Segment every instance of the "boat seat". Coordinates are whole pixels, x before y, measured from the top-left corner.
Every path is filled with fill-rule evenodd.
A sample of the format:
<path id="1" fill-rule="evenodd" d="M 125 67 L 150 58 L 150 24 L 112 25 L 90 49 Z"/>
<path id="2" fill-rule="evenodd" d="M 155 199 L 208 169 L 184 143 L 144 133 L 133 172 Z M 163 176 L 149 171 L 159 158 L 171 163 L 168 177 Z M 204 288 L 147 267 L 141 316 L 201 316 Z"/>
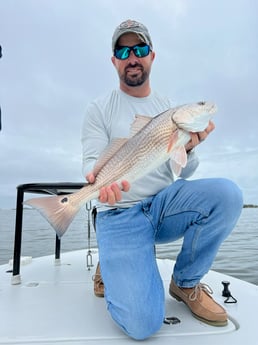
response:
<path id="1" fill-rule="evenodd" d="M 24 194 L 27 193 L 55 195 L 62 195 L 72 193 L 82 188 L 86 183 L 68 182 L 52 182 L 50 183 L 34 183 L 22 184 L 17 186 L 16 216 L 15 227 L 15 231 L 14 248 L 13 255 L 12 284 L 20 284 L 20 265 L 21 255 L 22 233 L 23 209 Z M 60 255 L 61 241 L 56 234 L 55 259 L 59 259 Z"/>

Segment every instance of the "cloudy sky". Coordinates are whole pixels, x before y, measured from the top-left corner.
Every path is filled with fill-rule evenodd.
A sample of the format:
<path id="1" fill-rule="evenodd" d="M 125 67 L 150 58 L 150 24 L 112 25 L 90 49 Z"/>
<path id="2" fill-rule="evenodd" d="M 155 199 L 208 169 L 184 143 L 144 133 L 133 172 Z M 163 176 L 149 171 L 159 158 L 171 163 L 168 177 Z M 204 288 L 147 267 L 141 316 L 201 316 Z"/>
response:
<path id="1" fill-rule="evenodd" d="M 152 37 L 156 54 L 151 76 L 152 88 L 170 97 L 178 104 L 212 99 L 218 106 L 218 111 L 214 118 L 216 129 L 198 150 L 202 162 L 194 177 L 223 176 L 234 179 L 243 190 L 246 202 L 258 203 L 258 113 L 258 71 L 257 67 L 258 55 L 258 22 L 257 18 L 258 4 L 257 0 L 219 0 L 215 1 L 199 0 L 131 0 L 126 2 L 119 0 L 0 0 L 0 41 L 3 51 L 3 56 L 0 61 L 0 101 L 2 112 L 2 130 L 0 134 L 0 208 L 15 207 L 16 185 L 29 182 L 82 181 L 80 132 L 86 105 L 94 98 L 118 86 L 118 78 L 110 60 L 111 54 L 111 37 L 116 26 L 122 21 L 129 18 L 141 21 L 148 27 Z"/>

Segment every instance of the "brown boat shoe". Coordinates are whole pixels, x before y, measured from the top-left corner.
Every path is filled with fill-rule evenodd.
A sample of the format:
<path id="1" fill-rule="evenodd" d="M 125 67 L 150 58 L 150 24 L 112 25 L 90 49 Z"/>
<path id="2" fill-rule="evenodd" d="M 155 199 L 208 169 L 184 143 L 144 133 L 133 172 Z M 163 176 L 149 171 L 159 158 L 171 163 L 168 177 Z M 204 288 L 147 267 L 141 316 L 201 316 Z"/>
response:
<path id="1" fill-rule="evenodd" d="M 182 288 L 178 287 L 172 279 L 170 284 L 169 291 L 170 295 L 179 301 L 183 301 L 187 305 L 191 311 L 194 317 L 210 325 L 215 326 L 227 326 L 227 314 L 224 308 L 217 303 L 211 296 L 213 292 L 209 286 L 205 284 L 200 283 L 193 288 Z"/>
<path id="2" fill-rule="evenodd" d="M 104 284 L 102 279 L 100 270 L 100 266 L 99 261 L 96 268 L 96 270 L 95 274 L 92 278 L 94 282 L 94 292 L 95 296 L 100 297 L 104 297 Z"/>

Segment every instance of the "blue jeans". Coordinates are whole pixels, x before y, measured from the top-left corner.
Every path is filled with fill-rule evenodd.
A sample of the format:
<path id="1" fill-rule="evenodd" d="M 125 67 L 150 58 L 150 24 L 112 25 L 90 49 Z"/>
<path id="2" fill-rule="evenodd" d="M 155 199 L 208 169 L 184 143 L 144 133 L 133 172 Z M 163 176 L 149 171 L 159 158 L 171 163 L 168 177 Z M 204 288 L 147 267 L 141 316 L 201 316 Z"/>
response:
<path id="1" fill-rule="evenodd" d="M 160 329 L 163 322 L 165 309 L 164 287 L 158 269 L 155 257 L 154 244 L 171 242 L 183 237 L 183 244 L 172 273 L 175 283 L 181 287 L 192 287 L 199 283 L 202 278 L 210 268 L 221 244 L 233 229 L 240 215 L 243 205 L 242 194 L 236 185 L 228 179 L 203 179 L 190 181 L 178 180 L 154 196 L 144 200 L 130 208 L 112 210 L 98 213 L 96 222 L 96 226 L 101 272 L 105 288 L 105 296 L 109 312 L 118 325 L 131 337 L 135 339 L 145 339 Z"/>

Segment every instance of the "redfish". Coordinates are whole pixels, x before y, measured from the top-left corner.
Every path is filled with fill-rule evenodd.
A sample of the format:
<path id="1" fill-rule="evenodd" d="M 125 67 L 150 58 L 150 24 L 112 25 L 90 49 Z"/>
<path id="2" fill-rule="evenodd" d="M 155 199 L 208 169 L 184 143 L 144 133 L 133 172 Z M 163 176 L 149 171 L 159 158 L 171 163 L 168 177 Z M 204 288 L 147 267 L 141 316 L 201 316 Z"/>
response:
<path id="1" fill-rule="evenodd" d="M 172 168 L 176 175 L 179 175 L 182 168 L 186 166 L 187 162 L 187 157 L 185 146 L 191 138 L 189 132 L 196 132 L 203 131 L 208 125 L 212 115 L 216 110 L 215 104 L 210 102 L 197 102 L 199 103 L 188 104 L 169 109 L 154 117 L 136 115 L 133 123 L 131 127 L 131 134 L 130 138 L 118 138 L 113 140 L 100 156 L 94 168 L 95 182 L 92 184 L 86 184 L 83 188 L 78 191 L 68 195 L 34 198 L 27 201 L 23 204 L 29 205 L 37 209 L 48 221 L 53 227 L 60 238 L 63 235 L 82 205 L 91 200 L 98 198 L 100 189 L 115 182 L 120 184 L 122 180 L 126 180 L 131 184 L 136 180 L 157 168 L 166 161 L 171 159 L 172 164 Z"/>

